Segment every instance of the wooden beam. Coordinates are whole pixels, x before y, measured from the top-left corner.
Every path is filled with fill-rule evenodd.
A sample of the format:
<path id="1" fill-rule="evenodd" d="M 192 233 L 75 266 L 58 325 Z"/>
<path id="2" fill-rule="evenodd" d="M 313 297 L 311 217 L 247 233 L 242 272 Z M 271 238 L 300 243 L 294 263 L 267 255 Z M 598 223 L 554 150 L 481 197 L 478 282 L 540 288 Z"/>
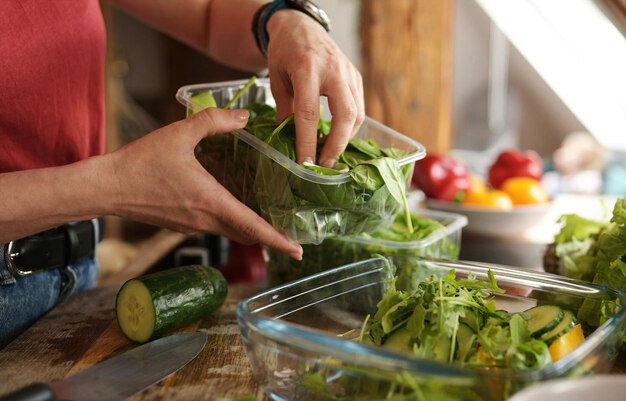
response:
<path id="1" fill-rule="evenodd" d="M 453 35 L 454 0 L 362 0 L 361 23 L 362 65 L 366 106 L 366 113 L 373 118 L 422 143 L 429 152 L 447 152 L 451 146 L 452 119 Z"/>
<path id="2" fill-rule="evenodd" d="M 608 15 L 615 25 L 622 33 L 622 34 L 626 35 L 626 0 L 603 0 L 598 4 L 608 9 Z"/>

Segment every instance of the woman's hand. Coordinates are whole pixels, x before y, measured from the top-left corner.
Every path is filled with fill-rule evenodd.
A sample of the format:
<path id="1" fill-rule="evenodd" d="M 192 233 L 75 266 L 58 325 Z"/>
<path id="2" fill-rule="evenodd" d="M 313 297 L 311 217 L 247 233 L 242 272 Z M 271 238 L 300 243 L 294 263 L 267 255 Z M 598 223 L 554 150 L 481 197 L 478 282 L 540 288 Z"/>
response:
<path id="1" fill-rule="evenodd" d="M 229 111 L 211 108 L 153 132 L 131 143 L 108 155 L 115 182 L 117 187 L 115 213 L 123 217 L 152 224 L 190 234 L 209 232 L 226 236 L 236 241 L 246 244 L 259 242 L 285 253 L 296 259 L 301 259 L 303 249 L 297 244 L 293 243 L 250 209 L 240 202 L 211 176 L 200 164 L 194 156 L 194 148 L 203 137 L 231 131 L 245 126 L 249 116 L 246 110 Z"/>
<path id="2" fill-rule="evenodd" d="M 331 113 L 333 117 L 331 130 L 325 142 L 317 163 L 326 167 L 332 167 L 364 120 L 363 88 L 361 75 L 323 28 L 309 16 L 294 10 L 280 10 L 270 18 L 267 29 L 270 37 L 268 52 L 269 75 L 273 94 L 276 100 L 279 121 L 294 112 L 297 132 L 296 151 L 298 162 L 309 161 L 316 162 L 317 129 L 320 113 L 319 96 L 327 96 Z"/>

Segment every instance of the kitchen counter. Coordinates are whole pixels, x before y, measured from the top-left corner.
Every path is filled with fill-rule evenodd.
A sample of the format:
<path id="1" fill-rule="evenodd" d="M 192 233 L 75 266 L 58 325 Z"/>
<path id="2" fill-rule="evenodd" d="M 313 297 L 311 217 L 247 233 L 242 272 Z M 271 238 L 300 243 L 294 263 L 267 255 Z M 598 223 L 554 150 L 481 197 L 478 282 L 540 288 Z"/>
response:
<path id="1" fill-rule="evenodd" d="M 56 308 L 0 352 L 0 396 L 34 382 L 47 382 L 71 375 L 108 357 L 129 349 L 133 346 L 121 333 L 115 321 L 114 302 L 118 287 L 111 286 L 97 288 L 73 297 Z M 263 400 L 262 394 L 250 368 L 236 321 L 236 305 L 239 300 L 261 290 L 261 286 L 247 285 L 234 285 L 229 288 L 229 294 L 225 303 L 215 314 L 198 323 L 179 331 L 203 330 L 208 334 L 207 344 L 199 356 L 186 366 L 157 385 L 151 387 L 133 397 L 132 401 L 147 400 L 213 400 L 217 398 L 236 398 L 246 396 L 256 396 Z M 626 355 L 621 354 L 611 373 L 626 374 Z"/>

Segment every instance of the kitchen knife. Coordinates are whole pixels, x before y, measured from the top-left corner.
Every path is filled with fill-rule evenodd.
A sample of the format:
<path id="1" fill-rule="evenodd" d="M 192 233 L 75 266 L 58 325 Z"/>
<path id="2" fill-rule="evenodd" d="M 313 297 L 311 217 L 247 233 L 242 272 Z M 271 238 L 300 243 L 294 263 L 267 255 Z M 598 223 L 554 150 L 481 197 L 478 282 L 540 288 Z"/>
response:
<path id="1" fill-rule="evenodd" d="M 1 398 L 0 401 L 52 401 L 56 400 L 71 401 L 118 401 L 126 399 L 146 388 L 160 381 L 181 368 L 196 357 L 204 347 L 207 337 L 206 333 L 198 332 L 176 334 L 146 343 L 127 352 L 105 360 L 74 375 L 48 384 L 36 383 Z"/>

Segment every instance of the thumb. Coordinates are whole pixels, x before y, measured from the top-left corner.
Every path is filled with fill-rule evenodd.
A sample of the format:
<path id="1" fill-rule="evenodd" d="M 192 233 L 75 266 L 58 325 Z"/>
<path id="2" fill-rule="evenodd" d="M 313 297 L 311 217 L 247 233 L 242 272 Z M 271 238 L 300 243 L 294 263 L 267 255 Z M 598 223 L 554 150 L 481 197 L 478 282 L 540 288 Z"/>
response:
<path id="1" fill-rule="evenodd" d="M 197 142 L 206 136 L 225 133 L 245 127 L 249 117 L 249 113 L 246 109 L 227 110 L 211 107 L 190 116 L 183 122 L 185 131 Z"/>

